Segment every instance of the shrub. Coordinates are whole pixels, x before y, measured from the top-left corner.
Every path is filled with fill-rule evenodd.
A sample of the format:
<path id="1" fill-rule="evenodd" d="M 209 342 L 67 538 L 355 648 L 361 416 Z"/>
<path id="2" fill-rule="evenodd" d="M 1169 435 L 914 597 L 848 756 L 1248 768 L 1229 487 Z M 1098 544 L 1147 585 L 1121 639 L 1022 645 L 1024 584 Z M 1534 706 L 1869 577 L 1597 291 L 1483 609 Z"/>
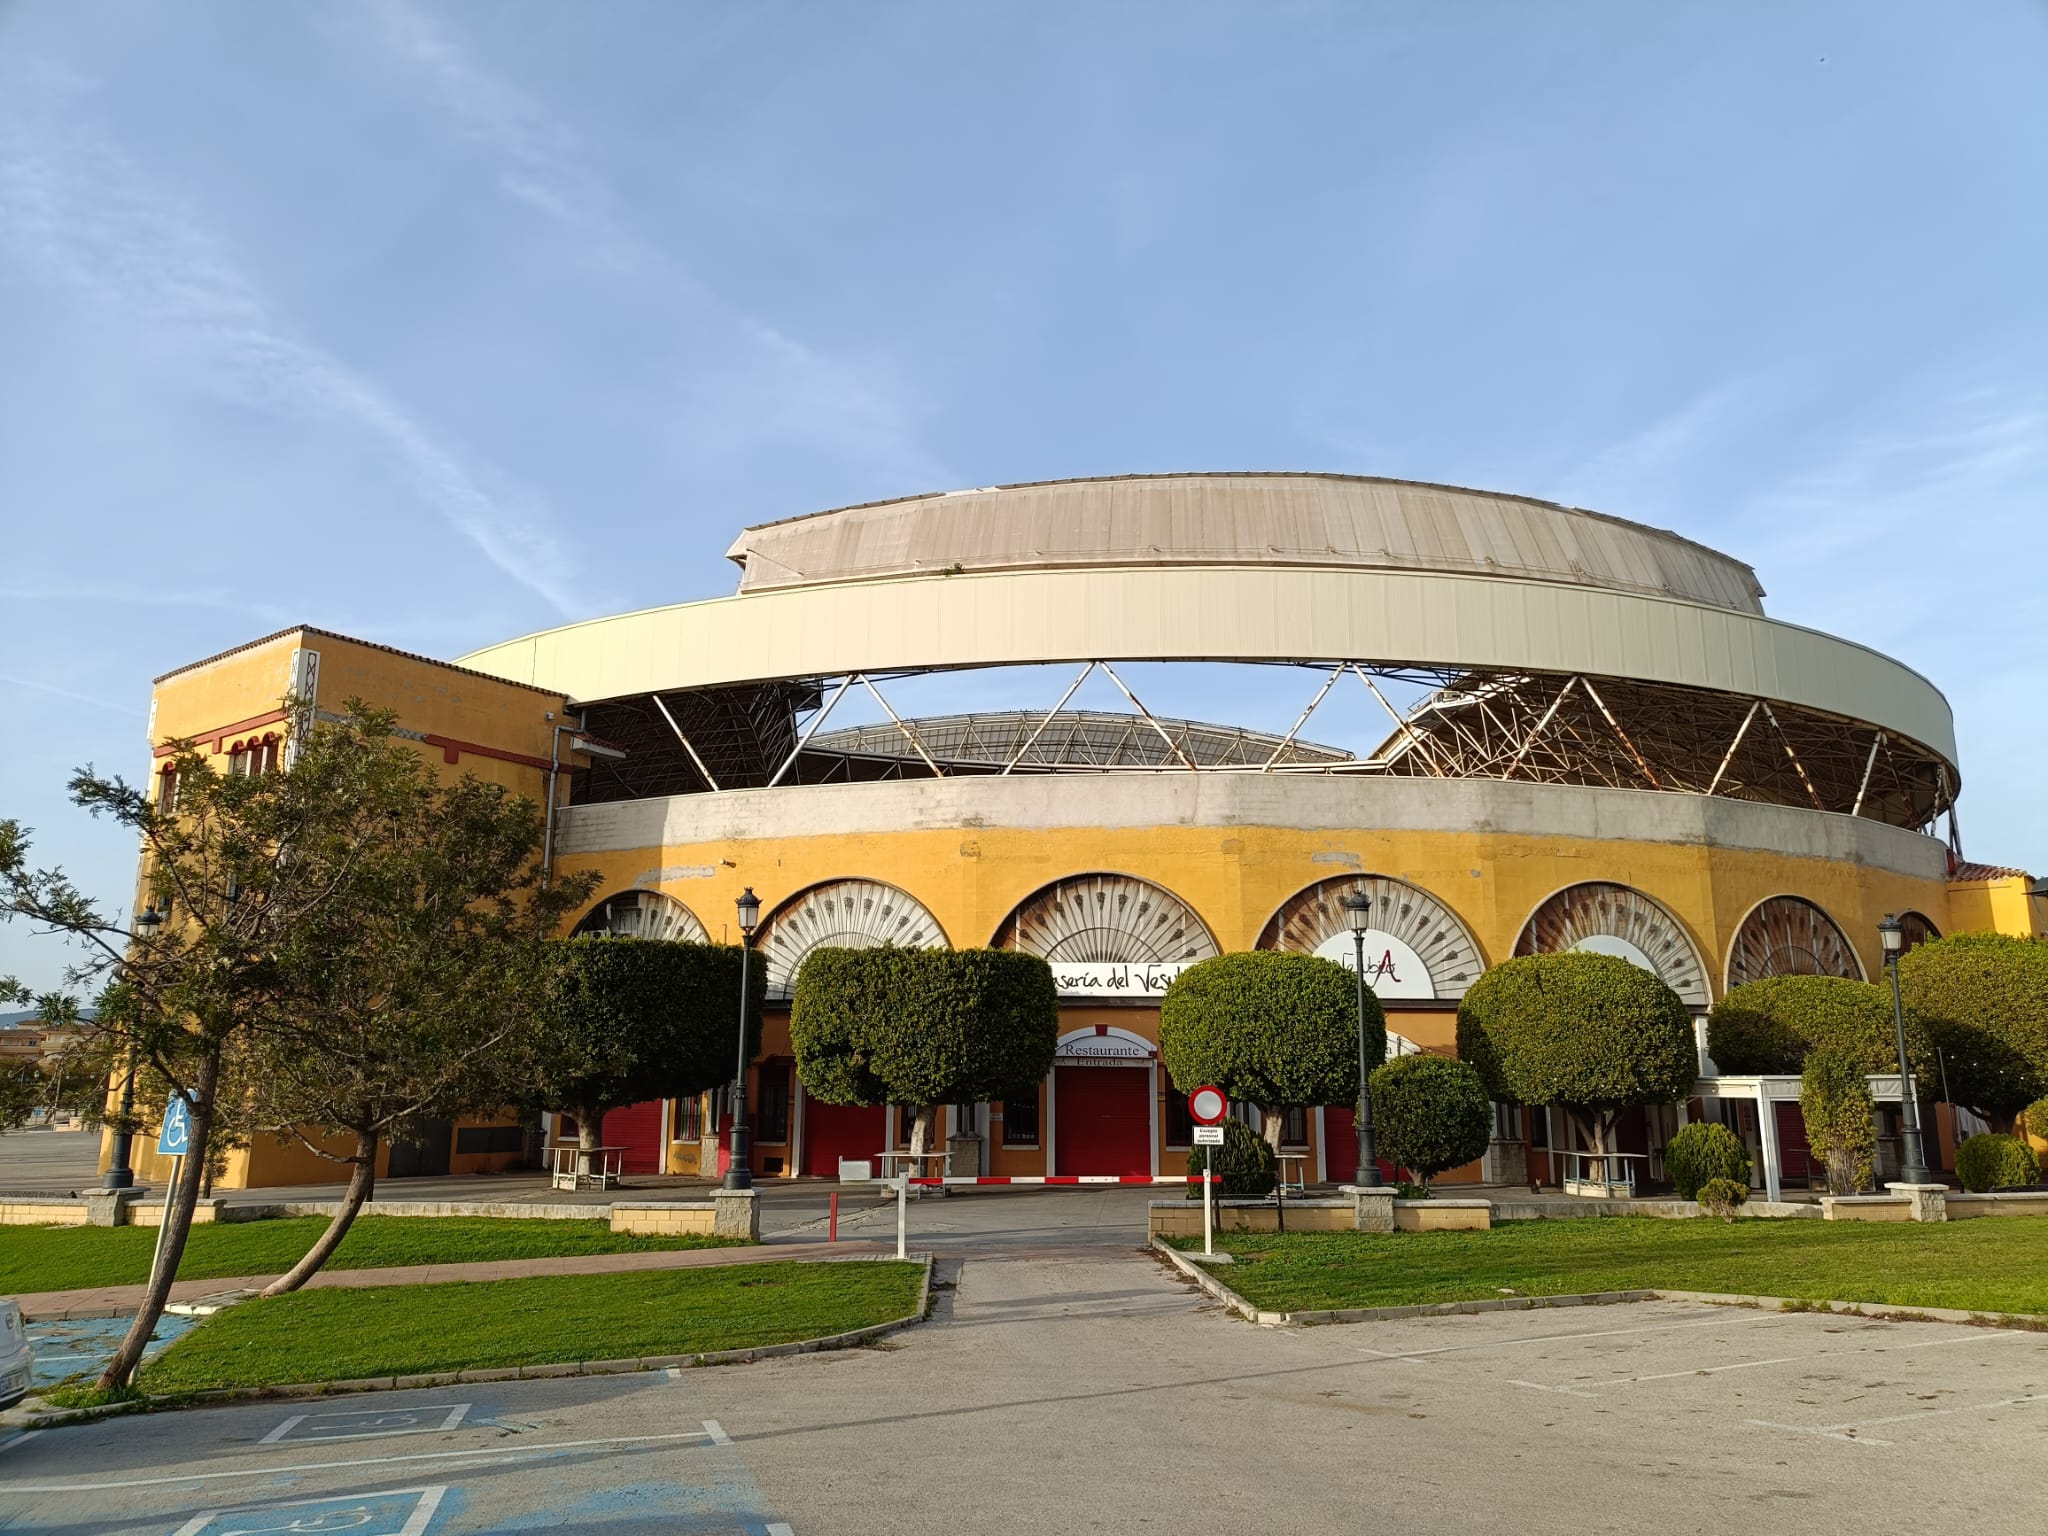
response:
<path id="1" fill-rule="evenodd" d="M 990 949 L 944 950 L 885 946 L 862 949 L 827 947 L 811 951 L 798 972 L 789 1024 L 799 1077 L 808 1093 L 830 1104 L 903 1104 L 918 1109 L 912 1138 L 914 1151 L 927 1149 L 937 1104 L 998 1099 L 1037 1085 L 1051 1068 L 1058 1037 L 1058 1001 L 1050 969 L 1044 959 L 1017 951 Z"/>
<path id="2" fill-rule="evenodd" d="M 1200 1174 L 1206 1170 L 1208 1156 L 1214 1156 L 1214 1170 L 1219 1176 L 1219 1196 L 1260 1197 L 1272 1193 L 1277 1181 L 1277 1156 L 1267 1141 L 1243 1122 L 1234 1118 L 1224 1121 L 1225 1141 L 1221 1147 L 1199 1147 L 1191 1149 L 1187 1163 L 1189 1199 L 1201 1199 Z"/>
<path id="3" fill-rule="evenodd" d="M 1441 1056 L 1414 1054 L 1388 1061 L 1370 1074 L 1373 1114 L 1380 1153 L 1392 1164 L 1415 1171 L 1425 1186 L 1432 1175 L 1469 1162 L 1485 1153 L 1492 1130 L 1492 1108 L 1482 1079 L 1468 1063 Z"/>
<path id="4" fill-rule="evenodd" d="M 1355 973 L 1334 962 L 1301 953 L 1259 950 L 1218 956 L 1195 964 L 1174 979 L 1161 1002 L 1160 1057 L 1175 1087 L 1183 1092 L 1212 1083 L 1234 1099 L 1257 1105 L 1276 1148 L 1286 1105 L 1355 1104 L 1359 1091 L 1358 994 Z M 1365 995 L 1366 1060 L 1373 1063 L 1385 1059 L 1384 1017 L 1369 988 Z"/>
<path id="5" fill-rule="evenodd" d="M 1530 1104 L 1559 1104 L 1579 1122 L 1596 1150 L 1605 1151 L 1615 1114 L 1627 1106 L 1677 1102 L 1698 1079 L 1698 1058 L 1691 1018 L 1679 996 L 1658 977 L 1618 957 L 1582 952 L 1520 956 L 1488 970 L 1467 990 L 1458 1010 L 1458 1055 L 1476 1067 L 1492 1098 Z"/>
<path id="6" fill-rule="evenodd" d="M 1697 1196 L 1702 1215 L 1719 1217 L 1731 1222 L 1751 1194 L 1747 1185 L 1728 1178 L 1709 1179 L 1698 1191 Z"/>
<path id="7" fill-rule="evenodd" d="M 1924 1016 L 1945 1057 L 1951 1092 L 1958 1101 L 2003 1124 L 2048 1090 L 2048 941 L 1985 933 L 1964 933 L 1921 944 L 1901 957 L 1899 975 L 1905 1002 Z"/>
<path id="8" fill-rule="evenodd" d="M 1956 1153 L 1956 1173 L 1965 1190 L 1975 1193 L 2031 1185 L 2040 1181 L 2041 1172 L 2038 1160 L 2030 1147 L 2017 1136 L 1986 1133 L 1970 1137 L 1961 1144 Z"/>
<path id="9" fill-rule="evenodd" d="M 2044 1096 L 2028 1106 L 2024 1114 L 2024 1124 L 2026 1129 L 2033 1137 L 2048 1141 L 2048 1096 Z"/>
<path id="10" fill-rule="evenodd" d="M 1742 1075 L 1800 1073 L 1810 1052 L 1825 1047 L 1848 1051 L 1867 1073 L 1896 1073 L 1897 1049 L 1893 1005 L 1888 988 L 1838 977 L 1790 975 L 1765 978 L 1734 987 L 1715 1005 L 1708 1019 L 1708 1054 L 1723 1073 Z M 1939 1083 L 1939 1070 L 1932 1036 L 1918 1015 L 1907 1015 L 1908 1060 L 1921 1085 Z"/>
<path id="11" fill-rule="evenodd" d="M 1874 1106 L 1861 1059 L 1839 1046 L 1816 1048 L 1807 1058 L 1802 1076 L 1800 1104 L 1809 1146 L 1825 1160 L 1829 1193 L 1836 1195 L 1852 1194 L 1868 1185 L 1875 1156 Z"/>
<path id="12" fill-rule="evenodd" d="M 1751 1162 L 1744 1144 L 1727 1126 L 1714 1122 L 1694 1122 L 1681 1127 L 1664 1149 L 1662 1162 L 1679 1198 L 1695 1199 L 1703 1186 L 1716 1179 L 1731 1180 L 1747 1189 L 1751 1173 Z"/>

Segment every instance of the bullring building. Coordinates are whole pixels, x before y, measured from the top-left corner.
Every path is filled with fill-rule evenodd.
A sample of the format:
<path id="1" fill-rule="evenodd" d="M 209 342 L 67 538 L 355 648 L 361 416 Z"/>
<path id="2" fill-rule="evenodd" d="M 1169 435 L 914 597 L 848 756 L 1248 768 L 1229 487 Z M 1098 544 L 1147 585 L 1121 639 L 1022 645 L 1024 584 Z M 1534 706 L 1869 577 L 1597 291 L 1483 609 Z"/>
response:
<path id="1" fill-rule="evenodd" d="M 1313 951 L 1352 964 L 1346 896 L 1371 900 L 1365 959 L 1396 1050 L 1451 1050 L 1459 996 L 1488 965 L 1527 952 L 1593 948 L 1659 974 L 1698 1015 L 1739 982 L 1785 972 L 1877 978 L 1879 918 L 1898 912 L 1916 938 L 1962 929 L 2044 932 L 2048 907 L 2023 872 L 1963 862 L 1954 813 L 1962 783 L 1949 704 L 1926 677 L 1860 644 L 1769 618 L 1750 566 L 1668 532 L 1524 497 L 1389 480 L 1314 474 L 1186 474 L 1052 482 L 913 496 L 744 528 L 728 550 L 740 573 L 735 595 L 568 624 L 440 663 L 305 627 L 282 632 L 159 679 L 150 729 L 159 758 L 178 737 L 259 769 L 275 757 L 287 690 L 331 709 L 353 694 L 386 706 L 447 772 L 479 772 L 548 804 L 554 866 L 602 876 L 581 930 L 735 941 L 735 897 L 759 893 L 769 1016 L 748 1083 L 757 1177 L 821 1175 L 905 1142 L 908 1115 L 812 1102 L 796 1080 L 786 1017 L 795 974 L 812 948 L 829 945 L 1011 946 L 1046 957 L 1063 998 L 1057 1064 L 1031 1095 L 945 1111 L 954 1172 L 1004 1175 L 1172 1172 L 1181 1167 L 1190 1127 L 1157 1061 L 1158 999 L 1178 971 L 1210 955 L 1258 947 Z M 724 1154 L 711 1095 L 621 1109 L 602 1128 L 634 1172 L 714 1172 Z M 499 1168 L 522 1154 L 516 1127 L 462 1124 L 393 1152 L 390 1174 Z M 1501 1105 L 1493 1150 L 1463 1178 L 1556 1178 L 1562 1118 Z M 1703 1050 L 1701 1099 L 1791 1177 L 1798 1126 L 1761 1089 L 1719 1094 Z M 1351 1111 L 1304 1106 L 1282 1128 L 1312 1181 L 1353 1177 Z M 300 1148 L 262 1140 L 234 1157 L 228 1182 L 271 1184 L 336 1176 Z M 1255 701 L 1261 727 L 1150 707 L 1157 693 Z M 1682 1107 L 1634 1115 L 1622 1133 L 1650 1173 Z M 943 713 L 912 707 L 938 689 Z"/>

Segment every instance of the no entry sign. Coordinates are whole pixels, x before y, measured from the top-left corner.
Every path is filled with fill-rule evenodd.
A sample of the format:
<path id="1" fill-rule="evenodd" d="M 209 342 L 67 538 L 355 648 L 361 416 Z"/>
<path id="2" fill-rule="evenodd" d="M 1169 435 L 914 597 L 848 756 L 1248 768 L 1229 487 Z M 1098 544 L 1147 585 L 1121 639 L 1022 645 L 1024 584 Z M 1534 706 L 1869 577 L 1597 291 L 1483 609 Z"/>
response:
<path id="1" fill-rule="evenodd" d="M 1220 1124 L 1228 1114 L 1228 1097 L 1216 1086 L 1204 1085 L 1192 1091 L 1188 1097 L 1188 1106 L 1191 1119 L 1197 1124 L 1205 1126 Z"/>

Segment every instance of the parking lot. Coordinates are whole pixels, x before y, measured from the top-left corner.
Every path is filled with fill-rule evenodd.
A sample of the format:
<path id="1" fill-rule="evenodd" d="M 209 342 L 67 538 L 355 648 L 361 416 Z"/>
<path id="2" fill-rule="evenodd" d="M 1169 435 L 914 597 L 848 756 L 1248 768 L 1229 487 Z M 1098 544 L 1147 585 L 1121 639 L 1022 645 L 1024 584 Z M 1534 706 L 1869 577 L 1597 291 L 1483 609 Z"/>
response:
<path id="1" fill-rule="evenodd" d="M 2048 1338 L 2020 1332 L 1659 1303 L 1286 1330 L 1258 1329 L 1226 1315 L 1130 1246 L 1104 1242 L 1091 1257 L 944 1260 L 934 1321 L 875 1348 L 712 1370 L 507 1383 L 343 1399 L 245 1404 L 54 1430 L 0 1448 L 0 1513 L 18 1530 L 201 1536 L 346 1529 L 368 1536 L 515 1530 L 950 1533 L 1000 1515 L 1044 1532 L 1203 1525 L 1242 1530 L 1471 1532 L 1889 1529 L 1965 1520 L 1974 1534 L 2037 1529 L 2041 1457 L 2048 1448 Z"/>

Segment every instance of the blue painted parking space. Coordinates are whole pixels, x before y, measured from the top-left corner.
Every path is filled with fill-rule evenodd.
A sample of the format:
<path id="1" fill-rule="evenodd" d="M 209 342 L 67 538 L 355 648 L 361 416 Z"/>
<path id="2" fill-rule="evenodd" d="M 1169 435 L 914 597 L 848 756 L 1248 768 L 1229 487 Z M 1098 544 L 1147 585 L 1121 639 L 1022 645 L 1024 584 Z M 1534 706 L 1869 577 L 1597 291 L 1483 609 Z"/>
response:
<path id="1" fill-rule="evenodd" d="M 173 1536 L 271 1536 L 275 1533 L 349 1532 L 354 1536 L 427 1536 L 449 1490 L 441 1484 L 334 1497 L 307 1499 L 201 1511 L 176 1528 Z"/>
<path id="2" fill-rule="evenodd" d="M 28 1325 L 27 1334 L 35 1353 L 34 1387 L 48 1387 L 75 1375 L 97 1372 L 118 1346 L 133 1320 L 122 1317 L 35 1323 Z M 199 1320 L 167 1314 L 160 1320 L 145 1358 L 159 1354 Z"/>

